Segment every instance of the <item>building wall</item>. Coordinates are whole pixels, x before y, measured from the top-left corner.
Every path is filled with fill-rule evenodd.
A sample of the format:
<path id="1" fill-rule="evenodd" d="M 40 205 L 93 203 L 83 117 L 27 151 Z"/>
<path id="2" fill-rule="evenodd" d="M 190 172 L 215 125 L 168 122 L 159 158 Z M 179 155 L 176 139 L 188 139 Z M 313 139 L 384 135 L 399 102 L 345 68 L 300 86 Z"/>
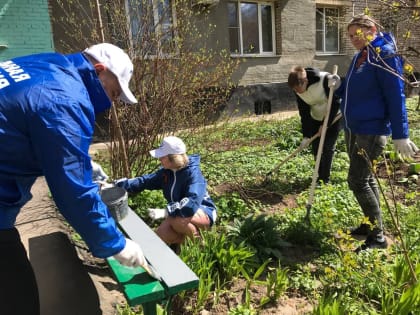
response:
<path id="1" fill-rule="evenodd" d="M 375 18 L 388 30 L 392 30 L 397 39 L 398 49 L 414 67 L 415 71 L 420 71 L 420 55 L 413 51 L 407 53 L 406 48 L 411 47 L 420 52 L 420 29 L 417 24 L 403 23 L 404 17 L 399 16 L 390 10 L 386 10 L 380 7 L 378 1 L 354 0 L 275 0 L 276 44 L 276 56 L 268 57 L 247 57 L 233 77 L 238 86 L 237 91 L 233 94 L 230 104 L 231 111 L 241 114 L 254 111 L 256 104 L 270 100 L 273 110 L 289 109 L 295 107 L 295 100 L 286 83 L 288 74 L 292 66 L 299 65 L 316 67 L 326 71 L 332 71 L 334 65 L 338 65 L 338 74 L 344 76 L 353 56 L 356 52 L 347 35 L 347 25 L 353 16 L 364 12 L 365 8 L 368 7 L 371 15 Z M 323 55 L 316 55 L 315 30 L 316 10 L 317 6 L 326 7 L 331 6 L 340 8 L 340 50 L 339 54 Z M 408 39 L 404 38 L 407 29 L 411 30 L 411 35 Z M 219 15 L 224 13 L 219 11 Z"/>
<path id="2" fill-rule="evenodd" d="M 280 27 L 282 36 L 281 37 L 281 42 L 277 44 L 282 46 L 281 52 L 283 56 L 287 57 L 301 55 L 315 55 L 315 2 L 312 0 L 300 0 L 286 1 L 277 1 L 277 5 L 282 9 L 278 13 L 280 16 L 280 24 L 276 27 Z"/>
<path id="3" fill-rule="evenodd" d="M 57 52 L 64 53 L 69 53 L 83 50 L 89 46 L 103 41 L 100 25 L 99 25 L 97 1 L 87 0 L 77 0 L 73 1 L 63 0 L 49 0 L 51 15 L 53 35 L 54 45 Z M 107 21 L 108 14 L 106 11 L 106 5 L 105 1 L 100 0 L 102 23 L 107 26 Z M 109 41 L 111 36 L 106 32 L 108 28 L 104 26 L 105 38 Z M 113 0 L 114 4 L 116 1 L 120 7 L 124 7 L 124 2 L 119 0 Z"/>
<path id="4" fill-rule="evenodd" d="M 270 101 L 272 111 L 296 109 L 296 101 L 294 95 L 287 85 L 287 78 L 291 68 L 296 65 L 316 67 L 326 71 L 332 71 L 334 65 L 338 65 L 338 71 L 340 75 L 344 75 L 347 69 L 354 51 L 350 47 L 350 43 L 346 46 L 346 39 L 343 38 L 343 52 L 336 55 L 324 55 L 320 56 L 316 55 L 315 32 L 316 6 L 319 1 L 307 0 L 276 0 L 275 4 L 276 38 L 276 55 L 271 57 L 247 57 L 233 77 L 239 86 L 233 94 L 228 106 L 230 112 L 240 114 L 257 112 L 259 104 Z M 349 5 L 349 1 L 328 1 L 330 5 L 341 5 L 342 9 Z"/>
<path id="5" fill-rule="evenodd" d="M 316 2 L 312 0 L 276 0 L 275 5 L 276 35 L 276 44 L 277 52 L 276 56 L 268 57 L 247 57 L 233 77 L 239 86 L 245 86 L 259 84 L 286 82 L 288 73 L 293 65 L 300 65 L 317 67 L 323 70 L 331 71 L 332 67 L 331 60 L 338 64 L 340 74 L 348 65 L 351 57 L 355 51 L 348 48 L 344 48 L 342 53 L 337 55 L 321 56 L 316 55 L 315 46 L 315 22 Z M 334 1 L 337 3 L 348 4 L 349 1 Z"/>
<path id="6" fill-rule="evenodd" d="M 16 56 L 42 52 L 53 51 L 54 49 L 52 38 L 51 26 L 47 0 L 0 0 L 0 60 L 5 60 Z"/>

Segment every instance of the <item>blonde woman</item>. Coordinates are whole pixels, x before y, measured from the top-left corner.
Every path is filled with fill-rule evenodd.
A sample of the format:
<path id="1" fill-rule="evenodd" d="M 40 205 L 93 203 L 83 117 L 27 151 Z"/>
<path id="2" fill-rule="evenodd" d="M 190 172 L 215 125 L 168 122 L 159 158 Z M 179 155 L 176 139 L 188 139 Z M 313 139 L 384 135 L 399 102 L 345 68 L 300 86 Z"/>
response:
<path id="1" fill-rule="evenodd" d="M 211 227 L 214 223 L 216 219 L 216 207 L 209 195 L 207 191 L 207 183 L 201 172 L 200 165 L 200 156 L 196 154 L 190 155 L 186 155 L 186 147 L 184 143 L 180 138 L 173 136 L 169 136 L 164 138 L 159 148 L 150 151 L 151 156 L 159 159 L 162 166 L 157 172 L 130 179 L 117 180 L 116 185 L 125 189 L 130 193 L 138 193 L 144 190 L 162 190 L 165 197 L 168 203 L 166 209 L 149 209 L 150 216 L 155 218 L 162 217 L 166 217 L 156 231 L 159 237 L 177 252 L 179 251 L 179 245 L 183 243 L 186 237 L 194 238 L 200 236 L 199 230 Z"/>
<path id="2" fill-rule="evenodd" d="M 344 80 L 335 92 L 342 98 L 341 105 L 341 111 L 344 117 L 345 138 L 350 162 L 348 173 L 348 185 L 353 192 L 365 216 L 369 219 L 369 224 L 363 224 L 350 230 L 352 235 L 367 235 L 365 243 L 355 251 L 373 248 L 387 248 L 387 242 L 384 236 L 379 189 L 371 170 L 371 165 L 382 153 L 387 141 L 387 136 L 391 135 L 395 149 L 404 157 L 413 157 L 418 151 L 417 147 L 409 138 L 409 129 L 405 104 L 404 83 L 401 78 L 403 63 L 402 58 L 398 55 L 395 40 L 391 34 L 379 32 L 377 28 L 378 24 L 374 19 L 366 15 L 357 15 L 349 22 L 347 29 L 350 41 L 357 51 L 354 57 Z"/>

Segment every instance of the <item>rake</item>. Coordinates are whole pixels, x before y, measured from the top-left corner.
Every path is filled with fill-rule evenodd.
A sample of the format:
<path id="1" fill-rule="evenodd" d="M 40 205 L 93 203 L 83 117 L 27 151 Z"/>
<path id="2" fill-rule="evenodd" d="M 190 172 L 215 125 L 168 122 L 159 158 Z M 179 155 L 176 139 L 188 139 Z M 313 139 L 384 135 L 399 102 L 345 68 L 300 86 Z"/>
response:
<path id="1" fill-rule="evenodd" d="M 309 146 L 315 139 L 319 137 L 319 134 L 317 133 L 309 139 L 309 140 L 304 146 L 300 146 L 296 149 L 289 155 L 283 160 L 277 164 L 275 168 L 270 171 L 265 175 L 266 179 L 270 176 L 275 172 L 277 172 L 280 168 L 282 166 L 299 153 Z"/>
<path id="2" fill-rule="evenodd" d="M 296 149 L 289 155 L 283 160 L 277 164 L 275 168 L 268 172 L 265 176 L 265 180 L 275 172 L 277 172 L 280 168 L 282 166 L 299 153 L 305 149 L 316 139 L 321 135 L 318 133 L 314 135 L 309 139 L 309 140 L 304 146 L 300 146 Z M 331 124 L 332 125 L 338 121 L 342 116 L 339 112 L 334 119 Z"/>
<path id="3" fill-rule="evenodd" d="M 318 176 L 318 172 L 320 164 L 321 157 L 323 149 L 325 138 L 331 107 L 333 96 L 334 86 L 330 87 L 330 91 L 328 99 L 326 115 L 325 116 L 321 133 L 320 141 L 317 153 L 316 161 L 314 170 L 312 178 L 311 188 L 310 189 L 308 201 L 306 207 L 306 213 L 305 220 L 310 226 L 310 212 L 314 198 L 314 193 Z M 338 66 L 334 64 L 332 74 L 337 74 Z"/>

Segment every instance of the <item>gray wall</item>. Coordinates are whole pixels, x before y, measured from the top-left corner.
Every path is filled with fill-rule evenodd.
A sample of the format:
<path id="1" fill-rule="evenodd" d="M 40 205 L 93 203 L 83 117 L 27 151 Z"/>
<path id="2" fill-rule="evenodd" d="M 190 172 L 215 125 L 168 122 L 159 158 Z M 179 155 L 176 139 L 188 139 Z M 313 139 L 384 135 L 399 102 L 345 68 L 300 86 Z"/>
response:
<path id="1" fill-rule="evenodd" d="M 296 65 L 316 67 L 326 71 L 332 71 L 333 65 L 338 65 L 338 72 L 341 76 L 345 74 L 354 52 L 346 37 L 345 30 L 342 30 L 342 54 L 320 56 L 316 55 L 315 47 L 315 33 L 316 3 L 312 0 L 276 0 L 275 5 L 276 37 L 276 55 L 269 57 L 246 57 L 233 75 L 233 79 L 238 87 L 231 97 L 228 107 L 230 113 L 242 114 L 255 112 L 255 105 L 265 100 L 271 101 L 271 111 L 296 109 L 296 103 L 293 95 L 286 83 L 288 74 L 291 68 Z M 216 38 L 221 47 L 229 48 L 226 0 L 220 0 L 218 5 L 210 8 L 209 20 L 217 25 L 217 31 Z M 343 7 L 343 14 L 350 14 L 350 8 Z M 344 4 L 348 5 L 349 1 L 340 1 Z"/>

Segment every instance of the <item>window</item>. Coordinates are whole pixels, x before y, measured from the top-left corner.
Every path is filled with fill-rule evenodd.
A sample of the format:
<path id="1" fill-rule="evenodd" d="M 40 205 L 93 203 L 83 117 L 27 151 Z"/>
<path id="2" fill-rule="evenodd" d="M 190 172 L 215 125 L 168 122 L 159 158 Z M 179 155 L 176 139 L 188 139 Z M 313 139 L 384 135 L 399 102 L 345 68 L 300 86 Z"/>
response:
<path id="1" fill-rule="evenodd" d="M 339 10 L 336 8 L 317 8 L 316 13 L 316 52 L 321 54 L 338 53 L 339 51 Z"/>
<path id="2" fill-rule="evenodd" d="M 170 50 L 169 46 L 173 38 L 173 20 L 171 0 L 127 0 L 130 24 L 130 31 L 133 47 L 138 45 L 145 49 L 149 50 L 148 54 L 157 55 L 163 53 L 168 53 Z"/>
<path id="3" fill-rule="evenodd" d="M 272 3 L 250 2 L 234 1 L 236 2 L 228 2 L 229 40 L 231 54 L 236 55 L 273 55 L 275 50 L 274 33 L 274 7 Z"/>

